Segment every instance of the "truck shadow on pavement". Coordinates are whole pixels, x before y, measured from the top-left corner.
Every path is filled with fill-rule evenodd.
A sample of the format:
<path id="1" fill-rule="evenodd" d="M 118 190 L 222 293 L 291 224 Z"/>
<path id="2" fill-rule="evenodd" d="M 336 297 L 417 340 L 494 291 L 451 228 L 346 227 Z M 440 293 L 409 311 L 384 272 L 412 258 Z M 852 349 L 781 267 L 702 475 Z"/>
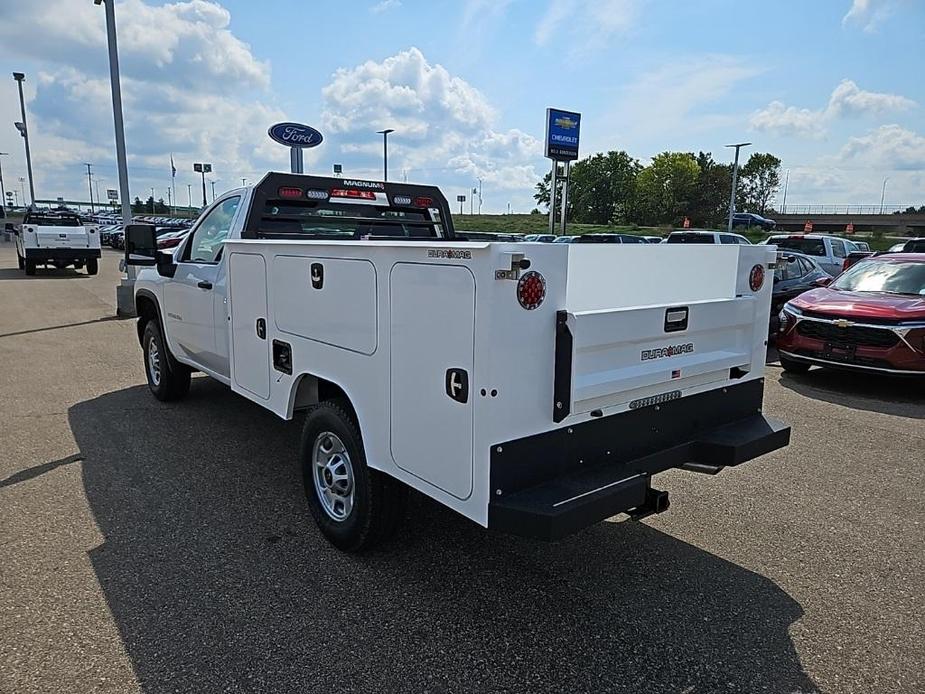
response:
<path id="1" fill-rule="evenodd" d="M 92 276 L 87 274 L 86 271 L 78 271 L 72 268 L 62 268 L 64 269 L 38 267 L 35 275 L 26 275 L 24 271 L 16 268 L 0 268 L 0 281 L 7 280 L 26 280 L 49 279 L 73 279 L 80 278 L 91 279 Z"/>
<path id="2" fill-rule="evenodd" d="M 560 543 L 544 544 L 490 533 L 419 495 L 413 495 L 406 524 L 386 548 L 362 557 L 339 554 L 320 537 L 305 506 L 296 456 L 301 422 L 284 422 L 209 379 L 196 378 L 187 401 L 177 405 L 160 404 L 140 385 L 73 405 L 68 418 L 80 451 L 86 496 L 105 541 L 89 555 L 143 691 L 526 691 L 681 691 L 700 693 L 723 691 L 815 692 L 816 688 L 799 661 L 787 629 L 803 615 L 800 605 L 770 580 L 641 523 L 603 523 Z"/>

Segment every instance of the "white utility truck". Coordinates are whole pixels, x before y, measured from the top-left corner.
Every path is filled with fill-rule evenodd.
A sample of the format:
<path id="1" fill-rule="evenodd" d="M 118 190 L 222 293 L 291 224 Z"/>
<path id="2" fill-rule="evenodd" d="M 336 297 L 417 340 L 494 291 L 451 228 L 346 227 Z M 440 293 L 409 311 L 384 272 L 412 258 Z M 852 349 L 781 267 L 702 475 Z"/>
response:
<path id="1" fill-rule="evenodd" d="M 487 528 L 533 537 L 555 539 L 622 512 L 638 518 L 667 509 L 667 494 L 652 487 L 653 475 L 675 467 L 712 474 L 787 445 L 790 427 L 762 414 L 763 378 L 775 248 L 764 246 L 604 245 L 471 242 L 456 234 L 445 197 L 434 187 L 270 172 L 258 185 L 226 192 L 203 213 L 175 254 L 157 252 L 153 226 L 131 225 L 126 231 L 126 261 L 143 267 L 136 283 L 137 326 L 151 392 L 162 401 L 181 398 L 189 390 L 191 370 L 202 371 L 285 419 L 306 411 L 300 454 L 309 509 L 326 537 L 342 550 L 363 550 L 390 534 L 401 516 L 405 493 L 410 486 Z"/>
<path id="2" fill-rule="evenodd" d="M 22 224 L 17 227 L 7 222 L 6 229 L 14 234 L 19 268 L 25 270 L 26 275 L 34 275 L 38 265 L 51 265 L 59 269 L 72 266 L 76 269 L 86 268 L 89 275 L 97 275 L 101 246 L 97 227 L 83 225 L 77 214 L 54 211 L 42 211 L 30 209 L 26 211 Z"/>

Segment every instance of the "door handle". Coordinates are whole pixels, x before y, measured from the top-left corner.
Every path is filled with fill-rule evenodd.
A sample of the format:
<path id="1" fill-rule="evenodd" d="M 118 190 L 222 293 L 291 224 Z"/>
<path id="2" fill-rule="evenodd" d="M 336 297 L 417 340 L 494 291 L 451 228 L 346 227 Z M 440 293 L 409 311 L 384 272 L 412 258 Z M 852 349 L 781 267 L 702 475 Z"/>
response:
<path id="1" fill-rule="evenodd" d="M 207 281 L 200 281 L 197 283 L 197 287 L 202 288 L 200 289 L 210 290 L 213 288 L 213 284 L 211 282 Z"/>
<path id="2" fill-rule="evenodd" d="M 452 399 L 460 403 L 465 403 L 468 401 L 469 387 L 469 380 L 467 371 L 461 368 L 451 368 L 446 370 L 445 377 L 445 386 L 446 394 Z"/>
<path id="3" fill-rule="evenodd" d="M 259 339 L 266 339 L 266 322 L 264 318 L 258 318 L 256 321 L 256 333 Z"/>

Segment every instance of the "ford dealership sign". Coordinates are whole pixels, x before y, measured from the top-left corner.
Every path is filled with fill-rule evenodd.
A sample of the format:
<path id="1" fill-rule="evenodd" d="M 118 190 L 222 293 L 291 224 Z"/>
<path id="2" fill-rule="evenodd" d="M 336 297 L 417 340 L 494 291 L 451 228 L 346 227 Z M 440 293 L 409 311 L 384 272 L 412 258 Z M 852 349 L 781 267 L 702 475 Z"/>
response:
<path id="1" fill-rule="evenodd" d="M 268 131 L 269 136 L 275 141 L 286 146 L 297 148 L 310 148 L 315 147 L 322 143 L 323 137 L 319 131 L 309 126 L 290 122 L 276 124 L 270 127 Z"/>

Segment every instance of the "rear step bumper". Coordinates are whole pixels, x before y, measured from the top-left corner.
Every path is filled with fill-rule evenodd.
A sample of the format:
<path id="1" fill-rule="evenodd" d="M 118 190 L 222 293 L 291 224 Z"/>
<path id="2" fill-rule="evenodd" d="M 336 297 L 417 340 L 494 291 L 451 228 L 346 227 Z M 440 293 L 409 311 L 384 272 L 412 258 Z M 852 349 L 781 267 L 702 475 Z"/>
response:
<path id="1" fill-rule="evenodd" d="M 101 258 L 101 250 L 97 248 L 55 248 L 28 248 L 24 249 L 25 259 L 48 260 L 77 260 L 95 258 Z"/>
<path id="2" fill-rule="evenodd" d="M 492 499 L 489 505 L 489 529 L 548 540 L 561 538 L 621 512 L 637 518 L 667 510 L 667 494 L 651 488 L 653 474 L 692 463 L 697 471 L 714 472 L 723 467 L 735 466 L 789 444 L 790 426 L 759 413 L 763 383 L 759 379 L 742 384 L 665 403 L 657 409 L 653 407 L 597 419 L 539 435 L 497 445 L 492 448 Z"/>

